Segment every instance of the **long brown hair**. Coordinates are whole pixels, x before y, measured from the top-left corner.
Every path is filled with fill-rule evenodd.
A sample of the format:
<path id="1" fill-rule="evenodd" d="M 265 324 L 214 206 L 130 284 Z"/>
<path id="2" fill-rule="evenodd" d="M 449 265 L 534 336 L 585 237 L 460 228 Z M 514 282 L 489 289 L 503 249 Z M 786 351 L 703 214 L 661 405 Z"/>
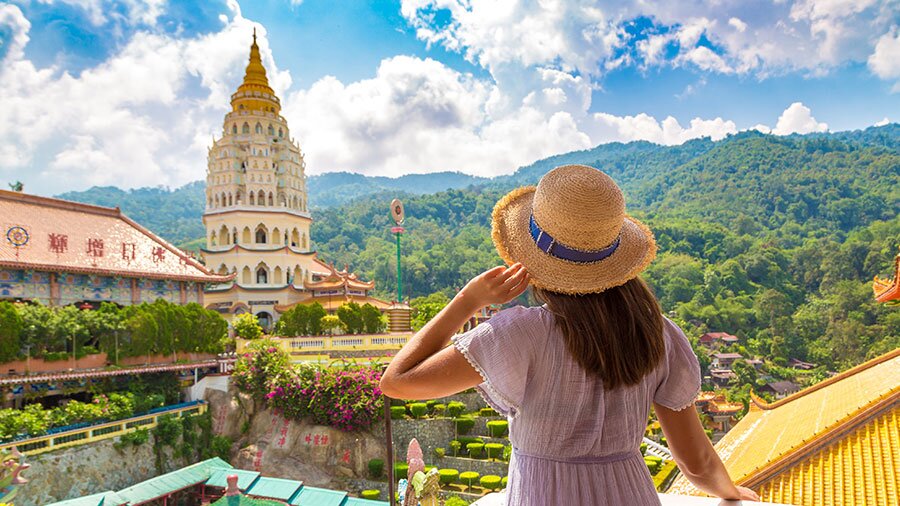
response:
<path id="1" fill-rule="evenodd" d="M 597 293 L 570 295 L 534 288 L 535 296 L 546 304 L 556 318 L 556 323 L 564 337 L 568 350 L 576 361 L 587 371 L 600 377 L 606 389 L 637 384 L 643 377 L 655 368 L 664 355 L 663 319 L 658 302 L 650 289 L 642 279 L 636 277 L 622 285 Z"/>

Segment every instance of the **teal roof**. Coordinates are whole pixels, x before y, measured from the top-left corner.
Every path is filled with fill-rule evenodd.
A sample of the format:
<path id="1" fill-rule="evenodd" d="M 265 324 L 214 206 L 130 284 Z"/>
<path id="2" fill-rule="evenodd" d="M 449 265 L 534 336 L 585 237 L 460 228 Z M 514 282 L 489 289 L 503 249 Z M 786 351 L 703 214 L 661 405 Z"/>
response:
<path id="1" fill-rule="evenodd" d="M 336 491 L 312 487 L 304 486 L 296 497 L 290 501 L 289 505 L 296 506 L 342 506 L 344 500 L 347 496 L 347 492 Z"/>
<path id="2" fill-rule="evenodd" d="M 253 485 L 244 492 L 248 495 L 266 498 L 278 499 L 284 501 L 289 501 L 297 492 L 302 486 L 302 482 L 298 481 L 277 478 L 259 477 Z"/>
<path id="3" fill-rule="evenodd" d="M 242 495 L 236 496 L 226 496 L 221 498 L 212 504 L 211 506 L 283 506 L 283 502 L 252 498 Z"/>
<path id="4" fill-rule="evenodd" d="M 213 470 L 205 484 L 211 486 L 227 488 L 227 476 L 234 474 L 238 476 L 238 488 L 242 491 L 246 491 L 260 476 L 260 472 L 232 468 L 229 466 Z"/>
<path id="5" fill-rule="evenodd" d="M 343 506 L 390 506 L 387 501 L 378 501 L 360 498 L 348 497 L 346 501 Z"/>
<path id="6" fill-rule="evenodd" d="M 180 469 L 137 484 L 118 492 L 118 496 L 127 504 L 135 505 L 143 503 L 182 489 L 207 481 L 214 470 L 221 470 L 232 467 L 225 461 L 216 457 Z"/>
<path id="7" fill-rule="evenodd" d="M 128 503 L 115 492 L 109 491 L 99 493 L 54 503 L 48 506 L 120 506 L 125 505 Z"/>

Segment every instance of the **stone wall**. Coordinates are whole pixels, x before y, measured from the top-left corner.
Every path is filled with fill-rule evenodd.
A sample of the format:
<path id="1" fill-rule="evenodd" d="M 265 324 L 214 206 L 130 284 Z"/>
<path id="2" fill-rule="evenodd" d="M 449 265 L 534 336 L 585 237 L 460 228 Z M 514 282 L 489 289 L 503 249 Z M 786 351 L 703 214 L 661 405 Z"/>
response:
<path id="1" fill-rule="evenodd" d="M 22 486 L 14 502 L 18 506 L 40 506 L 63 500 L 110 490 L 119 490 L 156 476 L 155 458 L 151 442 L 118 451 L 113 445 L 117 438 L 59 450 L 25 458 L 32 467 L 22 474 L 30 481 Z"/>

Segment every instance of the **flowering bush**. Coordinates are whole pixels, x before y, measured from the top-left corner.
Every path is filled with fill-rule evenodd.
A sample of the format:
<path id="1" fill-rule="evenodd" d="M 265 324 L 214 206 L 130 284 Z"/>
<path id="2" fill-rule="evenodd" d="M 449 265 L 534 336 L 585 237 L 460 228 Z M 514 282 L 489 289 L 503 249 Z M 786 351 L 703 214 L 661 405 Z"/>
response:
<path id="1" fill-rule="evenodd" d="M 378 386 L 381 376 L 380 370 L 348 364 L 329 367 L 306 365 L 292 366 L 287 355 L 269 340 L 251 344 L 250 350 L 237 359 L 232 377 L 237 387 L 272 408 L 280 410 L 287 417 L 298 419 L 308 419 L 315 423 L 329 426 L 346 431 L 364 430 L 380 419 L 383 407 L 383 398 Z"/>

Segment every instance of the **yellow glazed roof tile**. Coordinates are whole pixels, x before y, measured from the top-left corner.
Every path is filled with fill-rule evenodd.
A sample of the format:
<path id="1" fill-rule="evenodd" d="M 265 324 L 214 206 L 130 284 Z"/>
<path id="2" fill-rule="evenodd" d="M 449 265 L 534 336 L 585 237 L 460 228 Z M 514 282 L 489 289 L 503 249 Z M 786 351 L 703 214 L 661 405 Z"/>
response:
<path id="1" fill-rule="evenodd" d="M 715 446 L 734 481 L 743 484 L 762 484 L 772 497 L 796 497 L 813 498 L 822 493 L 822 501 L 786 502 L 793 504 L 829 504 L 830 484 L 839 484 L 842 493 L 849 491 L 854 494 L 849 498 L 838 499 L 832 504 L 883 504 L 867 502 L 865 495 L 873 487 L 880 486 L 868 470 L 881 467 L 885 470 L 893 469 L 893 482 L 884 484 L 896 493 L 899 448 L 885 454 L 880 448 L 897 446 L 900 435 L 895 421 L 900 400 L 900 348 L 770 405 L 754 402 L 748 414 Z M 669 490 L 675 493 L 695 494 L 700 493 L 685 479 L 680 476 Z M 870 409 L 878 405 L 891 407 L 886 415 L 877 415 L 875 421 L 858 420 Z M 851 433 L 858 437 L 844 434 L 848 426 L 863 423 Z M 833 454 L 824 455 L 817 464 L 818 454 L 834 446 Z M 887 415 L 894 416 L 881 425 L 875 423 Z M 876 431 L 867 429 L 870 425 L 880 428 Z"/>

